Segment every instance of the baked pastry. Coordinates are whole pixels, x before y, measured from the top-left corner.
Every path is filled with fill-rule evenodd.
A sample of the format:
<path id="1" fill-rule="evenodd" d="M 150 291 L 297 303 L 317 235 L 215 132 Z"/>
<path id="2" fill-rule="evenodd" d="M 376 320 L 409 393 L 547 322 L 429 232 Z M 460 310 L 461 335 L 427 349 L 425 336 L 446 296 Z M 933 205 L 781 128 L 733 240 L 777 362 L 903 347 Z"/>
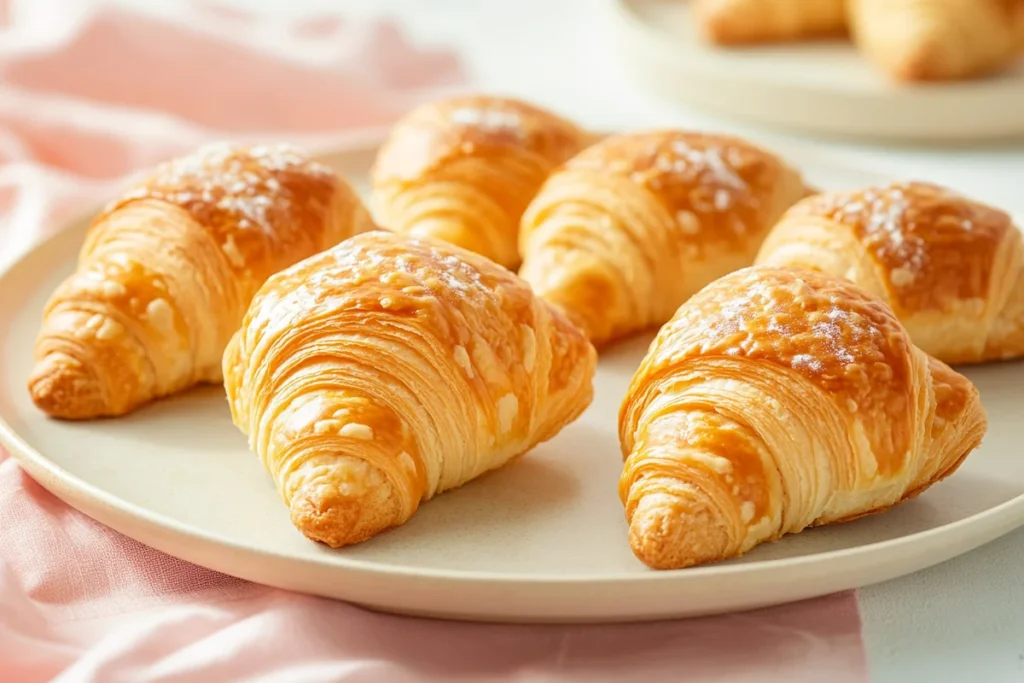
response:
<path id="1" fill-rule="evenodd" d="M 596 354 L 581 331 L 541 300 L 514 274 L 483 257 L 442 241 L 378 231 L 360 235 L 271 277 L 253 301 L 243 324 L 224 355 L 224 376 L 233 419 L 272 476 L 291 513 L 292 522 L 307 537 L 334 547 L 361 542 L 410 519 L 421 502 L 497 468 L 554 435 L 581 414 L 591 401 Z"/>
<path id="2" fill-rule="evenodd" d="M 844 279 L 816 272 L 758 266 L 725 276 L 688 301 L 658 335 L 632 381 L 622 406 L 619 427 L 625 462 L 619 489 L 629 523 L 629 541 L 636 556 L 652 568 L 669 569 L 734 558 L 758 545 L 813 526 L 835 523 L 882 511 L 915 496 L 952 473 L 981 442 L 988 422 L 976 388 L 966 379 L 915 346 L 885 303 Z"/>
<path id="3" fill-rule="evenodd" d="M 379 223 L 393 231 L 441 239 L 479 253 L 513 270 L 520 262 L 517 236 L 521 214 L 551 170 L 591 141 L 592 137 L 572 123 L 548 111 L 515 99 L 479 96 L 465 96 L 434 102 L 417 108 L 394 126 L 372 169 L 371 206 Z"/>
<path id="4" fill-rule="evenodd" d="M 695 0 L 693 10 L 699 32 L 708 41 L 723 45 L 777 42 L 784 42 L 816 37 L 843 34 L 846 25 L 845 0 Z"/>
<path id="5" fill-rule="evenodd" d="M 173 394 L 199 383 L 220 381 L 222 350 L 240 323 L 250 299 L 268 275 L 373 225 L 354 191 L 328 168 L 313 162 L 301 151 L 282 145 L 245 147 L 217 143 L 161 165 L 154 174 L 110 204 L 90 226 L 74 273 L 54 291 L 44 310 L 29 387 L 33 402 L 55 418 L 84 419 L 124 415 L 153 400 Z"/>
<path id="6" fill-rule="evenodd" d="M 523 216 L 521 231 L 523 262 L 520 273 L 541 296 L 565 309 L 597 345 L 664 323 L 689 296 L 711 281 L 734 270 L 751 265 L 765 235 L 783 212 L 808 193 L 799 173 L 770 152 L 731 136 L 675 131 L 656 131 L 605 138 L 571 159 L 549 178 Z"/>
<path id="7" fill-rule="evenodd" d="M 792 207 L 772 230 L 757 259 L 758 263 L 816 269 L 847 278 L 884 300 L 894 310 L 916 344 L 926 352 L 950 364 L 982 362 L 1024 356 L 1024 241 L 1009 215 L 934 184 L 918 182 L 897 182 L 850 192 L 832 192 L 809 198 Z"/>
<path id="8" fill-rule="evenodd" d="M 1020 39 L 1024 18 L 1019 0 L 847 0 L 850 31 L 861 52 L 898 81 L 952 80 L 980 76 L 1005 66 L 1021 52 Z"/>

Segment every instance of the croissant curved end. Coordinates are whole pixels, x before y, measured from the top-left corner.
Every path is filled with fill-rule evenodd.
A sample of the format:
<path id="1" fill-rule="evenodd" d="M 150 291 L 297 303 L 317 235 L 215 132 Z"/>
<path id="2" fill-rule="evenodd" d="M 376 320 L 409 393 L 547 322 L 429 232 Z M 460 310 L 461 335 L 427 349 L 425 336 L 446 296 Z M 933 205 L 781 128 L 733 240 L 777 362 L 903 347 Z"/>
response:
<path id="1" fill-rule="evenodd" d="M 362 542 L 402 522 L 401 500 L 381 470 L 357 458 L 343 457 L 345 467 L 339 467 L 340 477 L 329 481 L 310 482 L 293 494 L 289 502 L 292 523 L 306 537 L 335 548 Z"/>
<path id="2" fill-rule="evenodd" d="M 727 556 L 732 544 L 729 530 L 721 524 L 722 517 L 705 502 L 686 500 L 669 493 L 648 493 L 641 496 L 631 516 L 629 526 L 629 542 L 634 555 L 652 569 L 677 569 L 719 560 Z"/>
<path id="3" fill-rule="evenodd" d="M 56 352 L 50 353 L 38 360 L 29 379 L 28 387 L 33 403 L 41 410 L 51 416 L 63 419 L 84 419 L 112 413 L 104 396 L 101 382 L 93 371 L 67 354 Z"/>

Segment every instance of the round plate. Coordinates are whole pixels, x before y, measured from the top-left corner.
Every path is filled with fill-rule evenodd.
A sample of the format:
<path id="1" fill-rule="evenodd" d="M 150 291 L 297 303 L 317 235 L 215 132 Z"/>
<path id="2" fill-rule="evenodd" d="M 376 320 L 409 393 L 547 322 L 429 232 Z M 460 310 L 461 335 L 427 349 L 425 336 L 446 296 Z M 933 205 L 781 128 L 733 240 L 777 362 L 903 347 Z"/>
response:
<path id="1" fill-rule="evenodd" d="M 0 278 L 0 437 L 31 475 L 72 506 L 139 541 L 199 565 L 264 584 L 348 600 L 371 608 L 421 615 L 497 621 L 616 621 L 689 616 L 751 608 L 821 595 L 895 577 L 951 558 L 1024 524 L 1024 458 L 1019 457 L 1020 426 L 1024 418 L 1019 389 L 1024 383 L 1024 364 L 972 369 L 993 421 L 987 441 L 954 476 L 917 499 L 883 514 L 842 525 L 816 529 L 759 547 L 739 560 L 673 572 L 650 571 L 632 556 L 617 488 L 621 465 L 616 426 L 619 403 L 649 341 L 641 338 L 613 349 L 600 359 L 593 407 L 554 439 L 508 466 L 424 504 L 409 523 L 358 546 L 335 551 L 306 540 L 291 526 L 287 510 L 243 436 L 232 426 L 222 388 L 210 386 L 150 405 L 122 419 L 77 423 L 50 420 L 32 406 L 25 387 L 44 300 L 71 270 L 87 224 L 79 221 L 26 256 Z M 877 175 L 844 168 L 799 150 L 781 150 L 822 188 L 857 186 L 881 180 Z M 363 190 L 374 150 L 371 146 L 325 159 Z"/>
<path id="2" fill-rule="evenodd" d="M 971 81 L 928 84 L 898 84 L 887 79 L 845 39 L 732 48 L 709 46 L 698 38 L 687 3 L 679 0 L 616 0 L 619 49 L 633 76 L 646 87 L 665 97 L 749 122 L 818 134 L 846 137 L 919 141 L 987 139 L 1024 135 L 1024 61 L 998 76 Z"/>

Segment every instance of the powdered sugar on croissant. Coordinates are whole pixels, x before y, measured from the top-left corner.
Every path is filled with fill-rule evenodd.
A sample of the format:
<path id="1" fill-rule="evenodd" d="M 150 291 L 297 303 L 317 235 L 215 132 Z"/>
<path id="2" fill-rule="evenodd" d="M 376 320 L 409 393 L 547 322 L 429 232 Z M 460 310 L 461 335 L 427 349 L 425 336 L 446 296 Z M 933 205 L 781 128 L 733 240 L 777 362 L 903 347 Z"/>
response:
<path id="1" fill-rule="evenodd" d="M 639 558 L 654 568 L 676 568 L 735 557 L 760 544 L 812 526 L 842 521 L 883 510 L 916 495 L 956 471 L 965 457 L 980 444 L 988 423 L 976 389 L 968 380 L 914 346 L 886 304 L 844 279 L 816 272 L 760 266 L 742 270 L 716 281 L 684 305 L 658 335 L 629 387 L 620 414 L 620 438 L 626 461 L 619 488 L 630 525 L 630 545 Z"/>
<path id="2" fill-rule="evenodd" d="M 511 269 L 519 266 L 518 233 L 521 214 L 551 170 L 591 141 L 592 136 L 554 113 L 516 99 L 478 95 L 456 97 L 419 106 L 396 124 L 379 152 L 372 173 L 373 186 L 372 203 L 376 218 L 387 228 L 399 232 L 442 239 L 481 254 Z"/>
<path id="3" fill-rule="evenodd" d="M 252 296 L 268 275 L 373 225 L 354 191 L 325 166 L 312 162 L 304 152 L 286 145 L 244 147 L 218 143 L 160 165 L 151 176 L 110 204 L 89 229 L 75 273 L 61 284 L 46 305 L 28 390 L 37 406 L 53 416 L 78 419 L 123 415 L 154 399 L 174 394 L 198 383 L 219 381 L 222 350 L 238 325 Z"/>
<path id="4" fill-rule="evenodd" d="M 563 308 L 600 345 L 667 321 L 681 303 L 703 286 L 725 274 L 751 264 L 768 230 L 786 209 L 808 193 L 798 172 L 768 151 L 731 136 L 674 131 L 657 131 L 610 137 L 584 150 L 552 174 L 524 214 L 521 235 L 524 260 L 520 273 L 541 296 Z"/>
<path id="5" fill-rule="evenodd" d="M 1009 214 L 932 183 L 895 182 L 853 191 L 829 192 L 804 200 L 790 209 L 773 229 L 758 255 L 758 263 L 816 269 L 848 278 L 884 300 L 894 310 L 918 347 L 948 363 L 973 363 L 1024 356 L 1024 240 Z"/>
<path id="6" fill-rule="evenodd" d="M 335 547 L 360 542 L 408 520 L 422 502 L 498 467 L 559 432 L 590 404 L 596 353 L 580 330 L 533 294 L 518 277 L 485 258 L 438 240 L 418 239 L 381 231 L 359 235 L 270 278 L 256 298 L 224 357 L 225 382 L 234 419 L 274 479 L 298 529 L 308 537 Z"/>

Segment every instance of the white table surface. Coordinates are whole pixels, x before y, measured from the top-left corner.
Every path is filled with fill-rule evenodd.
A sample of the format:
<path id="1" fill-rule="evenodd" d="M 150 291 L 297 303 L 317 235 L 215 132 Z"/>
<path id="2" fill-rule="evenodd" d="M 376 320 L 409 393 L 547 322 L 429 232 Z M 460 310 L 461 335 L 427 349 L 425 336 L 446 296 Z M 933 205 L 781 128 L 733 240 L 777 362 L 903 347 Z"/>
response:
<path id="1" fill-rule="evenodd" d="M 787 139 L 780 134 L 713 118 L 650 97 L 630 83 L 615 55 L 609 0 L 316 0 L 218 0 L 223 4 L 291 17 L 338 11 L 400 19 L 413 41 L 426 46 L 451 45 L 466 57 L 473 79 L 487 90 L 525 97 L 561 111 L 593 127 L 689 126 L 735 132 L 767 143 Z M 1024 529 L 958 559 L 908 577 L 861 590 L 860 602 L 872 678 L 877 683 L 972 681 L 978 683 L 1024 681 Z M 1024 141 L 971 147 L 919 148 L 813 141 L 857 163 L 896 175 L 933 180 L 1024 214 Z M 154 7 L 156 0 L 114 0 L 122 5 Z"/>

